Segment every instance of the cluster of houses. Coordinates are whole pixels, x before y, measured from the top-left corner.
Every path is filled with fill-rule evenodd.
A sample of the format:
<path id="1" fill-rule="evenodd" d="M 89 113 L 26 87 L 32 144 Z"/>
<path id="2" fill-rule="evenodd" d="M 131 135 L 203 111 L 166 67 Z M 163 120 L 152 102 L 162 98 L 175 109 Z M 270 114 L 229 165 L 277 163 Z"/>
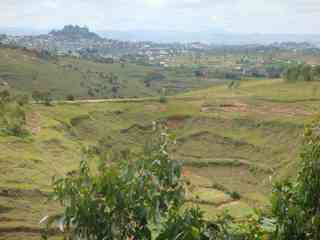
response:
<path id="1" fill-rule="evenodd" d="M 248 56 L 252 53 L 268 53 L 280 49 L 286 51 L 312 50 L 315 51 L 314 46 L 307 43 L 277 43 L 266 46 L 262 45 L 234 46 L 215 46 L 200 42 L 186 43 L 158 44 L 160 43 L 146 42 L 124 41 L 103 38 L 83 27 L 69 25 L 58 31 L 53 31 L 48 34 L 33 36 L 14 36 L 0 35 L 0 43 L 7 45 L 22 47 L 40 52 L 54 53 L 54 55 L 79 57 L 83 57 L 108 63 L 133 61 L 156 66 L 167 67 L 174 66 L 176 56 L 183 55 L 189 55 L 206 53 L 210 50 L 212 54 L 217 53 L 217 55 L 221 54 L 246 52 Z M 244 56 L 232 71 L 247 76 L 261 76 L 278 75 L 281 69 L 275 68 L 267 69 L 263 66 L 274 64 L 273 60 L 259 59 L 252 59 Z M 208 73 L 199 72 L 200 75 L 208 76 Z"/>
<path id="2" fill-rule="evenodd" d="M 167 68 L 175 55 L 185 53 L 187 48 L 180 47 L 178 48 L 174 46 L 162 46 L 158 44 L 156 46 L 152 43 L 148 42 L 139 42 L 123 41 L 100 38 L 83 38 L 73 39 L 57 37 L 51 34 L 45 34 L 47 35 L 31 36 L 7 36 L 0 38 L 0 44 L 22 47 L 33 50 L 42 51 L 47 51 L 59 56 L 67 56 L 79 57 L 83 56 L 90 57 L 109 59 L 119 60 L 119 58 L 127 54 L 134 55 L 138 58 L 143 58 L 150 64 L 156 64 Z"/>

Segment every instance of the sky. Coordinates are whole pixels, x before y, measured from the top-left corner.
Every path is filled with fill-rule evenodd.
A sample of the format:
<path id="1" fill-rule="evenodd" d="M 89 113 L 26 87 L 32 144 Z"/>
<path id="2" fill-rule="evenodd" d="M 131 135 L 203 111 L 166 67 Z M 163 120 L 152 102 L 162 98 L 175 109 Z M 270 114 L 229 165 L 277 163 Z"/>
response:
<path id="1" fill-rule="evenodd" d="M 241 33 L 271 33 L 320 34 L 320 0 L 0 0 L 0 27 L 12 27 L 42 29 L 56 29 L 68 24 L 86 25 L 91 29 L 98 31 L 105 30 L 166 30 L 191 32 L 200 31 L 223 31 Z"/>

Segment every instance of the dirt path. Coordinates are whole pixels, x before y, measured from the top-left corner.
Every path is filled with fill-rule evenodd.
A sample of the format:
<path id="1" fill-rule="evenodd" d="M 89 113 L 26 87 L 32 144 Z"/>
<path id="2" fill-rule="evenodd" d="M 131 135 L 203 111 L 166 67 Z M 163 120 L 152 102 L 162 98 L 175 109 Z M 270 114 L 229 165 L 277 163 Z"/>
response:
<path id="1" fill-rule="evenodd" d="M 159 98 L 157 97 L 146 97 L 144 98 L 119 98 L 99 99 L 84 99 L 71 101 L 65 100 L 58 100 L 52 101 L 52 104 L 72 104 L 91 103 L 106 103 L 110 102 L 119 103 L 131 103 L 138 102 L 136 103 L 143 102 L 159 102 Z M 192 101 L 203 100 L 203 98 L 201 97 L 186 97 L 168 96 L 167 98 L 172 100 L 183 101 Z M 33 104 L 41 104 L 43 103 L 31 102 Z"/>
<path id="2" fill-rule="evenodd" d="M 255 106 L 248 104 L 240 102 L 233 102 L 235 103 L 223 104 L 218 106 L 208 105 L 203 105 L 201 111 L 204 112 L 219 112 L 219 111 L 232 113 L 233 112 L 253 113 L 264 114 L 276 114 L 290 116 L 310 116 L 314 114 L 313 112 L 306 111 L 306 110 L 301 108 L 301 107 L 286 105 L 265 104 L 255 105 Z"/>
<path id="3" fill-rule="evenodd" d="M 39 113 L 35 112 L 30 112 L 32 113 L 27 113 L 26 119 L 27 123 L 27 129 L 34 135 L 38 134 L 41 130 L 40 123 L 40 117 L 41 117 Z"/>

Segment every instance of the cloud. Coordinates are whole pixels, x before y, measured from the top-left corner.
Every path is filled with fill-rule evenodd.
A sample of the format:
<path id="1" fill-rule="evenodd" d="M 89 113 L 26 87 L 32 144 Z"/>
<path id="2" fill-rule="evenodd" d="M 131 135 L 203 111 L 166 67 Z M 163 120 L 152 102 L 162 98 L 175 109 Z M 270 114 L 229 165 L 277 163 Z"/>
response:
<path id="1" fill-rule="evenodd" d="M 314 26 L 320 19 L 320 9 L 319 0 L 89 0 L 0 0 L 1 13 L 0 18 L 0 26 L 4 27 L 11 26 L 45 28 L 57 28 L 69 23 L 74 24 L 87 25 L 92 28 L 100 30 L 107 29 L 118 29 L 122 30 L 129 29 L 176 29 L 188 31 L 218 29 L 230 29 L 237 32 L 260 32 L 283 33 L 287 32 L 298 33 L 320 33 L 320 29 Z"/>
<path id="2" fill-rule="evenodd" d="M 58 7 L 60 3 L 58 0 L 46 0 L 41 3 L 43 7 L 55 9 L 58 8 Z"/>

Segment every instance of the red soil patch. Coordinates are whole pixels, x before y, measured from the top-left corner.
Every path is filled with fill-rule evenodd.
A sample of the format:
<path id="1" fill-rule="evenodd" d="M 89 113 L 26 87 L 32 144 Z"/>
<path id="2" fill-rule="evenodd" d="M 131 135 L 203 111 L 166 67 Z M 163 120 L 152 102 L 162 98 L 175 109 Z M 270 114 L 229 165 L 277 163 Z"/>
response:
<path id="1" fill-rule="evenodd" d="M 174 129 L 182 127 L 184 125 L 185 121 L 186 120 L 190 117 L 187 116 L 173 116 L 171 117 L 170 117 L 166 120 L 166 124 L 169 129 Z"/>
<path id="2" fill-rule="evenodd" d="M 229 104 L 225 104 L 218 106 L 214 106 L 206 105 L 202 107 L 201 111 L 204 112 L 212 112 L 216 111 L 231 112 L 247 112 L 263 114 L 277 114 L 291 116 L 309 116 L 313 115 L 313 113 L 297 107 L 288 106 L 260 105 L 254 106 L 243 103 L 238 102 L 236 103 Z"/>
<path id="3" fill-rule="evenodd" d="M 185 168 L 183 168 L 182 170 L 182 174 L 185 178 L 186 177 L 190 176 L 191 172 Z"/>
<path id="4" fill-rule="evenodd" d="M 291 115 L 296 116 L 294 115 L 299 115 L 308 116 L 313 114 L 309 112 L 302 109 L 289 107 L 274 107 L 270 109 L 270 112 L 275 113 Z"/>
<path id="5" fill-rule="evenodd" d="M 34 135 L 38 134 L 41 130 L 40 123 L 40 114 L 35 112 L 30 112 L 32 113 L 27 114 L 26 118 L 27 124 L 27 129 Z"/>

